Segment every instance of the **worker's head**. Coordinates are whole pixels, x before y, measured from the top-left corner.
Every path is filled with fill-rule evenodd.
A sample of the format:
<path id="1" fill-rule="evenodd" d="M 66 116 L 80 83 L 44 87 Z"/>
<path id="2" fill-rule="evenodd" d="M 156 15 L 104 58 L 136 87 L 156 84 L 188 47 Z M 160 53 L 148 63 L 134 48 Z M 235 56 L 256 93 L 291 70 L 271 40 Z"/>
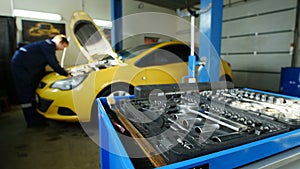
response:
<path id="1" fill-rule="evenodd" d="M 66 36 L 61 34 L 59 35 L 54 36 L 52 40 L 53 40 L 53 41 L 56 45 L 56 50 L 64 50 L 64 48 L 68 47 L 69 43 L 69 42 L 66 37 Z"/>

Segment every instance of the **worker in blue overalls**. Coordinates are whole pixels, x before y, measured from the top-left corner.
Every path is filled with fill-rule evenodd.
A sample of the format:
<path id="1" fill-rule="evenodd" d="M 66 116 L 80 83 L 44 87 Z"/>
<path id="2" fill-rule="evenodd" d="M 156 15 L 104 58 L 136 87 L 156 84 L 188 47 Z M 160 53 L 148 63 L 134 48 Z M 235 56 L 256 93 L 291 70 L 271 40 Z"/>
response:
<path id="1" fill-rule="evenodd" d="M 45 68 L 48 63 L 54 71 L 61 75 L 66 76 L 70 76 L 68 72 L 66 71 L 60 66 L 56 57 L 56 50 L 63 50 L 68 47 L 69 43 L 67 39 L 64 35 L 57 35 L 52 38 L 41 41 L 35 42 L 24 46 L 20 48 L 15 53 L 11 61 L 11 68 L 15 83 L 15 85 L 18 97 L 28 128 L 37 127 L 43 127 L 47 125 L 41 115 L 39 115 L 36 111 L 35 94 L 35 90 L 37 86 L 38 82 L 41 78 L 40 76 L 41 72 L 45 72 Z"/>

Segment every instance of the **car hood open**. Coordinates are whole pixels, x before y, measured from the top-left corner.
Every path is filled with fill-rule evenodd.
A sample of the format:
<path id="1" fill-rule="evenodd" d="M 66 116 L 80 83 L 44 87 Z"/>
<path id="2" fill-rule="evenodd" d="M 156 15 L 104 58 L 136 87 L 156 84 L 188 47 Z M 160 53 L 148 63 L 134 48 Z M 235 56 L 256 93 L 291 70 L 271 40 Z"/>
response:
<path id="1" fill-rule="evenodd" d="M 104 33 L 93 21 L 92 19 L 86 12 L 82 11 L 74 11 L 71 17 L 70 23 L 70 27 L 71 33 L 74 38 L 76 43 L 85 57 L 91 62 L 95 59 L 100 59 L 100 60 L 108 55 L 112 56 L 113 58 L 118 59 L 118 57 Z"/>
<path id="2" fill-rule="evenodd" d="M 98 70 L 97 67 L 101 66 L 101 68 L 108 67 L 115 65 L 121 64 L 122 63 L 115 51 L 113 49 L 110 43 L 102 30 L 94 23 L 92 18 L 84 11 L 74 11 L 71 17 L 70 22 L 70 31 L 74 39 L 82 54 L 88 61 L 87 65 L 82 65 L 71 68 L 70 71 L 73 75 L 75 75 L 89 72 L 91 70 Z M 85 68 L 92 68 L 93 69 L 88 70 Z M 78 73 L 79 70 L 82 73 Z"/>

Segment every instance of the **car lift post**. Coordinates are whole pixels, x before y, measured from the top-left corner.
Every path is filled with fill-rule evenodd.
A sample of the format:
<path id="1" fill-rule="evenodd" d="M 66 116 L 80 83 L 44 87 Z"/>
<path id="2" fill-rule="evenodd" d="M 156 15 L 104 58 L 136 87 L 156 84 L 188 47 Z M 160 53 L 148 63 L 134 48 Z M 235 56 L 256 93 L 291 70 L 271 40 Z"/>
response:
<path id="1" fill-rule="evenodd" d="M 117 52 L 120 50 L 122 50 L 123 46 L 122 35 L 123 37 L 122 31 L 123 33 L 122 18 L 122 0 L 111 0 L 111 18 L 112 22 L 111 37 L 111 43 L 115 51 Z"/>
<path id="2" fill-rule="evenodd" d="M 221 38 L 222 30 L 223 0 L 201 0 L 200 9 L 204 9 L 211 5 L 211 9 L 200 15 L 200 22 L 199 26 L 200 30 L 199 50 L 198 54 L 200 58 L 205 57 L 206 59 L 206 63 L 204 68 L 198 70 L 198 82 L 212 82 L 219 81 L 220 63 L 220 58 Z M 206 71 L 209 73 L 202 72 L 200 71 Z M 212 42 L 211 43 L 206 42 Z"/>
<path id="3" fill-rule="evenodd" d="M 185 16 L 191 16 L 191 53 L 189 57 L 188 64 L 188 76 L 182 77 L 182 83 L 184 83 L 187 77 L 189 83 L 194 83 L 196 78 L 196 66 L 199 65 L 198 72 L 198 82 L 211 82 L 219 80 L 220 62 L 220 56 L 221 32 L 222 18 L 223 0 L 202 0 L 200 3 L 200 10 L 194 12 L 187 3 L 188 13 L 179 11 L 181 10 L 177 8 L 177 14 L 182 17 Z M 199 51 L 198 53 L 200 62 L 196 64 L 196 57 L 194 54 L 194 27 L 195 17 L 200 16 L 200 23 L 199 28 L 200 34 Z"/>
<path id="4" fill-rule="evenodd" d="M 183 12 L 179 9 L 176 10 L 177 14 L 181 17 L 189 16 L 191 17 L 190 26 L 190 32 L 191 30 L 190 39 L 190 54 L 188 58 L 188 76 L 183 76 L 182 79 L 182 83 L 186 83 L 185 82 L 186 77 L 188 79 L 188 83 L 195 83 L 196 81 L 196 72 L 195 74 L 196 66 L 196 58 L 194 48 L 195 50 L 194 44 L 195 46 L 195 17 L 197 17 L 200 15 L 196 13 L 198 12 L 197 11 L 193 11 L 189 8 L 189 4 L 187 4 L 188 12 Z"/>

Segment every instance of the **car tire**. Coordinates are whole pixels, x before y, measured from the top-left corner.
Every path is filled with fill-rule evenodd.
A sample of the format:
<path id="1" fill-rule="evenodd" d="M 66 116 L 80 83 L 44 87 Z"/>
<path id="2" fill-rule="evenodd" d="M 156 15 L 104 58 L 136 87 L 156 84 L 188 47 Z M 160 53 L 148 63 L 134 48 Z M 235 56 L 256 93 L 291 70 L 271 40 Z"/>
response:
<path id="1" fill-rule="evenodd" d="M 117 83 L 119 84 L 114 84 L 108 87 L 98 94 L 98 98 L 103 97 L 107 97 L 124 96 L 128 96 L 132 94 L 133 94 L 133 90 L 134 90 L 132 86 L 128 84 L 124 83 Z M 97 101 L 95 101 L 92 106 L 91 113 L 90 122 L 89 122 L 91 126 L 96 127 L 98 127 L 98 106 L 96 102 Z"/>
<path id="2" fill-rule="evenodd" d="M 117 84 L 113 84 L 105 89 L 103 89 L 105 90 L 98 95 L 100 97 L 110 97 L 121 96 L 125 96 L 133 94 L 133 87 L 131 85 L 124 83 L 119 83 Z"/>
<path id="3" fill-rule="evenodd" d="M 98 106 L 97 101 L 93 101 L 95 102 L 92 104 L 90 120 L 87 122 L 82 123 L 82 126 L 86 132 L 93 141 L 98 144 L 99 142 L 99 125 L 98 110 Z M 124 96 L 133 94 L 133 88 L 132 86 L 125 83 L 118 83 L 120 84 L 115 84 L 108 87 L 98 94 L 97 98 L 102 97 L 107 97 Z M 110 114 L 107 115 L 111 116 Z"/>
<path id="4" fill-rule="evenodd" d="M 220 77 L 220 81 L 223 81 L 232 82 L 232 78 L 228 75 L 227 74 Z"/>
<path id="5" fill-rule="evenodd" d="M 98 145 L 99 145 L 99 131 L 98 114 L 98 106 L 96 100 L 95 100 L 92 105 L 91 112 L 91 116 L 89 121 L 81 122 L 80 122 L 82 127 L 86 134 L 92 141 Z"/>

